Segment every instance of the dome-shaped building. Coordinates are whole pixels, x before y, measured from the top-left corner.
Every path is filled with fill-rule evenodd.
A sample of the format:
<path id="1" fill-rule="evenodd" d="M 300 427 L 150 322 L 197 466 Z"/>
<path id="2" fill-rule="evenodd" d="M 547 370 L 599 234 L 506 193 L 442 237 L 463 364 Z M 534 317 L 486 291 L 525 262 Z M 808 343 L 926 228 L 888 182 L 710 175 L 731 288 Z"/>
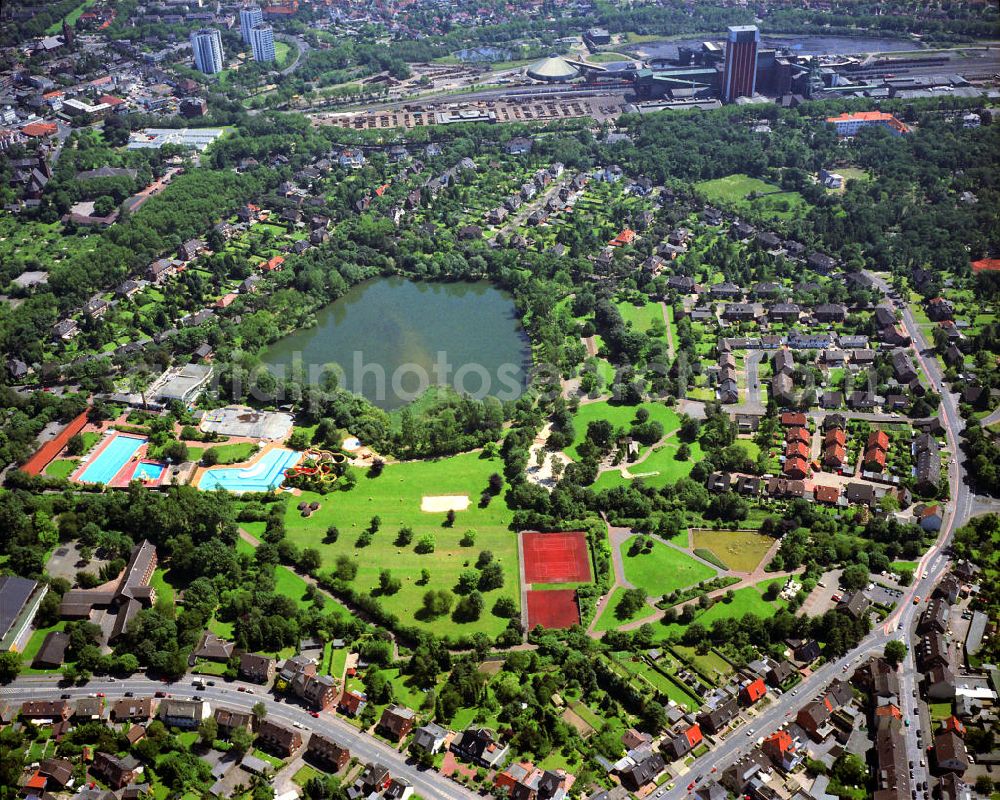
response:
<path id="1" fill-rule="evenodd" d="M 579 74 L 579 70 L 565 59 L 558 56 L 553 56 L 539 61 L 529 66 L 526 72 L 527 76 L 535 80 L 546 82 L 565 82 L 576 78 Z"/>

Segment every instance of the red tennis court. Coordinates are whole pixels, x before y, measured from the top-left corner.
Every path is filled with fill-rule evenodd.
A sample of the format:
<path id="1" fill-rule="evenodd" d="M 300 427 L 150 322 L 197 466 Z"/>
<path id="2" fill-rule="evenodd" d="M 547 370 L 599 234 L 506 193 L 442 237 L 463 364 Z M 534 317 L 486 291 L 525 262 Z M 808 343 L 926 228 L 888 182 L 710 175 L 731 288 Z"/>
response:
<path id="1" fill-rule="evenodd" d="M 547 628 L 567 628 L 580 622 L 579 610 L 576 598 L 576 591 L 572 589 L 562 589 L 560 590 L 531 590 L 527 592 L 528 625 L 531 630 L 537 625 Z"/>
<path id="2" fill-rule="evenodd" d="M 554 583 L 587 582 L 591 580 L 590 562 L 586 534 L 582 532 L 548 533 L 526 532 L 521 534 L 526 582 L 530 584 L 539 583 Z"/>

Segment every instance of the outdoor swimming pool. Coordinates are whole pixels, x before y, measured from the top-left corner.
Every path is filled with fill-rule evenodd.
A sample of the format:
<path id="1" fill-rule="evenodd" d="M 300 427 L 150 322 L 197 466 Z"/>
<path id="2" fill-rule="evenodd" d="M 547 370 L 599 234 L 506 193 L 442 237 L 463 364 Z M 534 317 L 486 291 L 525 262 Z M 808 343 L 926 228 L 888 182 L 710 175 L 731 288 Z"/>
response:
<path id="1" fill-rule="evenodd" d="M 165 468 L 164 465 L 156 463 L 143 461 L 139 463 L 132 477 L 133 480 L 152 481 L 159 480 Z"/>
<path id="2" fill-rule="evenodd" d="M 301 453 L 283 448 L 275 448 L 265 453 L 256 463 L 243 467 L 214 467 L 207 470 L 198 483 L 198 488 L 204 490 L 225 489 L 236 493 L 247 492 L 266 492 L 282 484 L 285 469 L 298 463 L 301 457 Z"/>
<path id="3" fill-rule="evenodd" d="M 145 437 L 139 437 L 120 434 L 115 434 L 92 459 L 77 479 L 81 482 L 106 484 L 110 483 L 147 440 Z"/>

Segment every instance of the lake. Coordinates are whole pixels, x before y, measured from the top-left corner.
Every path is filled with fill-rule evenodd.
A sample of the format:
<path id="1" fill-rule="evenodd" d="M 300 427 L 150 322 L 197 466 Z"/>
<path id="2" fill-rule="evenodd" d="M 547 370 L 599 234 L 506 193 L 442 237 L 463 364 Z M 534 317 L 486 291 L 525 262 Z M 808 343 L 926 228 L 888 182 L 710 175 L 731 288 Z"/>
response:
<path id="1" fill-rule="evenodd" d="M 485 282 L 414 282 L 396 277 L 365 282 L 316 313 L 316 326 L 294 332 L 269 347 L 262 359 L 280 378 L 302 369 L 308 383 L 318 383 L 323 365 L 338 365 L 339 386 L 362 395 L 381 408 L 392 410 L 412 401 L 431 385 L 447 385 L 478 398 L 493 396 L 505 401 L 518 398 L 526 386 L 532 351 L 510 295 Z"/>
<path id="2" fill-rule="evenodd" d="M 761 48 L 768 49 L 778 48 L 790 50 L 801 55 L 840 55 L 878 52 L 919 50 L 920 45 L 910 39 L 828 36 L 819 36 L 780 34 L 770 35 L 761 33 Z M 677 59 L 678 48 L 683 46 L 699 51 L 704 40 L 725 41 L 725 34 L 705 36 L 701 38 L 670 41 L 656 41 L 625 48 L 639 57 L 647 60 L 656 58 Z"/>

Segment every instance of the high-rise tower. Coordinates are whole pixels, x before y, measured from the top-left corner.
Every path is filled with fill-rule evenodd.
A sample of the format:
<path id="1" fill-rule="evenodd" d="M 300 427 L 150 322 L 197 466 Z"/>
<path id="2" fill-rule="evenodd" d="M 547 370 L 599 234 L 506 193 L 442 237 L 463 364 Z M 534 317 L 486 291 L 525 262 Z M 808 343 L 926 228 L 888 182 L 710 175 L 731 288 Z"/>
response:
<path id="1" fill-rule="evenodd" d="M 739 96 L 752 96 L 755 90 L 756 64 L 760 33 L 756 26 L 729 26 L 725 56 L 722 98 L 726 102 L 732 102 Z"/>

